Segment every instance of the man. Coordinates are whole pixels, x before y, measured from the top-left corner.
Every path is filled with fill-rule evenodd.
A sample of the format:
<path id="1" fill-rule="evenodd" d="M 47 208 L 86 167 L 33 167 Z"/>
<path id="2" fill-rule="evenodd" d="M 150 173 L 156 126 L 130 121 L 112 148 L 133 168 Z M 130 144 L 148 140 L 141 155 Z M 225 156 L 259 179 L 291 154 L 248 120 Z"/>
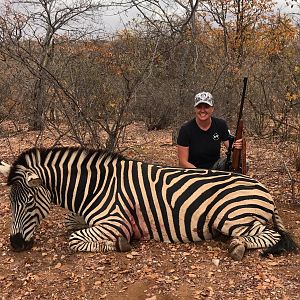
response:
<path id="1" fill-rule="evenodd" d="M 214 100 L 212 95 L 208 92 L 201 92 L 195 96 L 194 102 L 195 118 L 184 124 L 180 129 L 177 141 L 178 157 L 180 166 L 186 168 L 195 168 L 212 169 L 225 170 L 225 158 L 220 158 L 221 146 L 222 141 L 228 150 L 230 137 L 231 136 L 226 122 L 222 119 L 216 118 L 212 116 L 214 109 Z M 242 149 L 242 139 L 233 142 L 233 148 Z"/>

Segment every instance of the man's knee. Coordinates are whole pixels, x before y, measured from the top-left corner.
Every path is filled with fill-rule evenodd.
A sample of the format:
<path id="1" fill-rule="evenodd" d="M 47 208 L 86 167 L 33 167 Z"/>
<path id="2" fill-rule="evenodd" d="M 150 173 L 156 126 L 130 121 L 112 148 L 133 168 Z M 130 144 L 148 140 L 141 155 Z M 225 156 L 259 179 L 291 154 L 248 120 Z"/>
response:
<path id="1" fill-rule="evenodd" d="M 222 158 L 218 159 L 212 167 L 211 169 L 216 170 L 222 170 L 222 171 L 226 170 L 226 162 L 227 158 L 225 157 L 220 157 Z"/>

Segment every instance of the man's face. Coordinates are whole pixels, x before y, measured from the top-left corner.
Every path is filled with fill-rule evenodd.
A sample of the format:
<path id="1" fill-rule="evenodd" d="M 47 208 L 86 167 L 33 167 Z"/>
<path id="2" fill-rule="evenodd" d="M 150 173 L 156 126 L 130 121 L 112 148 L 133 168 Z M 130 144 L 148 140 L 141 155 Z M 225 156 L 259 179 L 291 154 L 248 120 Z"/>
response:
<path id="1" fill-rule="evenodd" d="M 195 108 L 196 117 L 201 121 L 203 121 L 207 120 L 211 117 L 214 110 L 214 107 L 211 106 L 205 103 L 199 103 Z"/>

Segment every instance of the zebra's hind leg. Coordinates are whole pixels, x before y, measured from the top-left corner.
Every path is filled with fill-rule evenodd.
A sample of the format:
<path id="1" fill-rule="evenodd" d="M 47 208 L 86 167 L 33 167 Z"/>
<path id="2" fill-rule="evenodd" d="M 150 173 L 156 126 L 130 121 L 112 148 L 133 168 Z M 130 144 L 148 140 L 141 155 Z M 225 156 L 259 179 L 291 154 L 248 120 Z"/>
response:
<path id="1" fill-rule="evenodd" d="M 251 227 L 245 225 L 239 228 L 238 232 L 235 232 L 237 236 L 232 239 L 229 248 L 229 252 L 231 257 L 235 260 L 241 260 L 243 257 L 246 249 L 250 249 L 267 248 L 272 247 L 278 243 L 281 238 L 281 234 L 273 230 L 266 228 L 266 226 L 261 224 L 261 223 L 257 221 L 252 224 Z"/>
<path id="2" fill-rule="evenodd" d="M 229 251 L 231 258 L 237 261 L 238 261 L 242 260 L 243 257 L 246 249 L 246 246 L 244 241 L 238 237 L 232 239 L 230 244 L 229 247 Z"/>
<path id="3" fill-rule="evenodd" d="M 69 241 L 69 245 L 71 249 L 75 251 L 96 252 L 105 252 L 112 251 L 125 252 L 131 250 L 131 246 L 126 238 L 122 236 L 118 233 L 112 234 L 110 230 L 106 230 L 106 229 L 100 226 L 91 227 L 73 232 L 70 236 Z"/>

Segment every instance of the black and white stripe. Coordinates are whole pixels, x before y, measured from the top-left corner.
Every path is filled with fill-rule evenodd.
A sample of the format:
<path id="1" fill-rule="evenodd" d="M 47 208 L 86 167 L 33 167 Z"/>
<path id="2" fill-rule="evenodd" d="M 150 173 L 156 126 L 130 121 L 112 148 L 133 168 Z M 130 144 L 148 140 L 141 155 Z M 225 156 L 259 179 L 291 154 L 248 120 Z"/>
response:
<path id="1" fill-rule="evenodd" d="M 30 223 L 39 224 L 42 218 L 47 216 L 51 201 L 75 213 L 69 218 L 68 227 L 76 228 L 76 222 L 80 229 L 70 235 L 70 248 L 79 251 L 102 251 L 115 250 L 124 251 L 130 249 L 129 243 L 133 239 L 143 238 L 169 242 L 193 242 L 212 239 L 221 234 L 233 238 L 230 249 L 233 259 L 241 259 L 246 248 L 258 248 L 275 247 L 286 233 L 271 196 L 265 187 L 254 179 L 241 175 L 227 172 L 195 169 L 186 169 L 171 167 L 164 167 L 127 159 L 116 154 L 80 148 L 66 148 L 38 149 L 34 148 L 22 153 L 12 166 L 8 178 L 8 183 L 11 187 L 11 200 L 14 204 L 12 228 L 12 240 L 17 235 L 19 244 L 30 242 L 36 227 Z M 26 213 L 26 203 L 34 201 L 36 214 Z M 265 225 L 273 219 L 275 223 L 275 229 L 267 229 Z M 292 250 L 297 247 L 292 242 Z M 20 184 L 22 188 L 16 193 Z"/>

